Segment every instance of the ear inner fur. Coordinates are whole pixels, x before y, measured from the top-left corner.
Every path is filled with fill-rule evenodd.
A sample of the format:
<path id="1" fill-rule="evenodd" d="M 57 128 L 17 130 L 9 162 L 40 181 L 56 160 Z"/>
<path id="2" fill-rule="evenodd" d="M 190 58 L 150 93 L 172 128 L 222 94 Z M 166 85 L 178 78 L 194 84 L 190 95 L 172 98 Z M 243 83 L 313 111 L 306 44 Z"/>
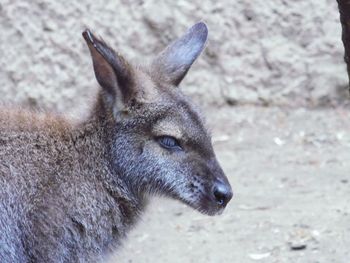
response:
<path id="1" fill-rule="evenodd" d="M 104 90 L 106 102 L 114 104 L 115 102 L 118 108 L 122 108 L 123 106 L 117 104 L 125 104 L 130 100 L 134 92 L 133 89 L 134 85 L 132 68 L 125 60 L 122 56 L 118 54 L 104 42 L 96 38 L 89 30 L 84 30 L 83 35 L 89 48 L 92 58 L 96 78 L 98 82 Z"/>
<path id="2" fill-rule="evenodd" d="M 169 45 L 153 60 L 152 65 L 155 72 L 164 80 L 175 86 L 179 85 L 182 80 L 185 76 L 193 63 L 200 54 L 204 48 L 207 38 L 208 34 L 208 30 L 206 24 L 202 22 L 199 22 L 192 27 L 182 36 Z"/>

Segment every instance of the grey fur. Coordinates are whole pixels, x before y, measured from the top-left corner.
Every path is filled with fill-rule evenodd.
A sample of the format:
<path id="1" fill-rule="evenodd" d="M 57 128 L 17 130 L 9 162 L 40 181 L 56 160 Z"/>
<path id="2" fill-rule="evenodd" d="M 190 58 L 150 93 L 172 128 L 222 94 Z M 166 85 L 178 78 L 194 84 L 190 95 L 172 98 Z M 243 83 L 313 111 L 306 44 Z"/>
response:
<path id="1" fill-rule="evenodd" d="M 85 31 L 84 36 L 92 55 L 96 77 L 102 88 L 88 118 L 76 124 L 64 118 L 50 114 L 36 113 L 26 110 L 2 109 L 0 113 L 0 262 L 6 263 L 33 262 L 100 262 L 110 253 L 119 247 L 123 239 L 144 210 L 150 195 L 157 194 L 175 198 L 206 214 L 212 215 L 221 213 L 232 195 L 230 186 L 215 157 L 208 133 L 201 117 L 175 85 L 167 61 L 167 71 L 155 70 L 154 65 L 160 70 L 163 54 L 149 67 L 133 67 L 103 42 L 92 35 L 90 31 Z M 163 135 L 175 136 L 181 143 L 182 151 L 171 151 L 160 146 L 157 138 Z M 227 202 L 219 205 L 213 195 L 213 187 L 218 181 L 228 189 Z M 204 46 L 203 29 L 206 25 L 202 24 L 189 31 L 197 46 L 201 38 Z M 172 60 L 179 48 L 189 50 L 193 41 L 180 41 L 173 50 Z M 192 53 L 185 71 L 175 73 L 178 80 L 182 79 L 193 62 L 194 58 Z"/>

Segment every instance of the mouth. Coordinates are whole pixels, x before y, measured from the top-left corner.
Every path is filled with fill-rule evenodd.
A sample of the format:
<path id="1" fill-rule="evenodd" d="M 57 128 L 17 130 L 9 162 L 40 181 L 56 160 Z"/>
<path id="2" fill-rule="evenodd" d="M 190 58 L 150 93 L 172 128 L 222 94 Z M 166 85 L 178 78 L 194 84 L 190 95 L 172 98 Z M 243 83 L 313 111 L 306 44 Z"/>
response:
<path id="1" fill-rule="evenodd" d="M 231 200 L 232 196 L 232 192 L 225 197 L 227 198 L 224 198 L 220 195 L 210 194 L 202 192 L 197 192 L 197 194 L 188 199 L 180 199 L 183 203 L 187 204 L 187 205 L 203 214 L 211 216 L 221 215 L 224 211 L 229 201 Z"/>

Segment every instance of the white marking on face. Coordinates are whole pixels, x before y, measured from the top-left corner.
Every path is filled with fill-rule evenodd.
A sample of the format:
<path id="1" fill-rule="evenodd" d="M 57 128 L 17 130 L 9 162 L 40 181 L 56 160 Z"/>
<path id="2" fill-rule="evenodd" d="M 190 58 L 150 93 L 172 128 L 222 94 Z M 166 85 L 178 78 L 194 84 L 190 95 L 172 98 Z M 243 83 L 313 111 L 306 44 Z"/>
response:
<path id="1" fill-rule="evenodd" d="M 164 135 L 171 136 L 177 139 L 181 139 L 183 136 L 183 132 L 180 128 L 169 121 L 165 120 L 163 121 L 161 121 L 154 126 L 153 129 L 153 133 L 157 135 L 158 136 L 162 136 Z"/>

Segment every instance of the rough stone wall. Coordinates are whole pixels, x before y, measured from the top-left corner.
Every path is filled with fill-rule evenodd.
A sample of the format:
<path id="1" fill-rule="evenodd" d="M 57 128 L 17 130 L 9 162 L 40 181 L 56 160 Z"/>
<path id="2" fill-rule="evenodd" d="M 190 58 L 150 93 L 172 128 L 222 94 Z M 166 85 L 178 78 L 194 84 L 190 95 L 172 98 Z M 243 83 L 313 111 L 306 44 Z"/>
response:
<path id="1" fill-rule="evenodd" d="M 87 26 L 128 58 L 142 62 L 150 58 L 170 41 L 183 32 L 188 27 L 200 20 L 206 21 L 209 28 L 209 41 L 204 54 L 197 62 L 182 85 L 183 89 L 202 104 L 213 104 L 234 103 L 289 105 L 295 106 L 324 104 L 344 99 L 347 80 L 345 66 L 342 59 L 343 49 L 340 39 L 340 27 L 336 3 L 334 0 L 296 0 L 292 1 L 280 0 L 225 0 L 221 1 L 199 0 L 190 1 L 122 0 L 102 0 L 68 1 L 44 0 L 24 1 L 0 0 L 0 28 L 1 32 L 0 51 L 0 101 L 16 102 L 63 111 L 68 111 L 86 102 L 86 98 L 96 90 L 96 84 L 88 51 L 81 36 L 82 30 Z"/>

